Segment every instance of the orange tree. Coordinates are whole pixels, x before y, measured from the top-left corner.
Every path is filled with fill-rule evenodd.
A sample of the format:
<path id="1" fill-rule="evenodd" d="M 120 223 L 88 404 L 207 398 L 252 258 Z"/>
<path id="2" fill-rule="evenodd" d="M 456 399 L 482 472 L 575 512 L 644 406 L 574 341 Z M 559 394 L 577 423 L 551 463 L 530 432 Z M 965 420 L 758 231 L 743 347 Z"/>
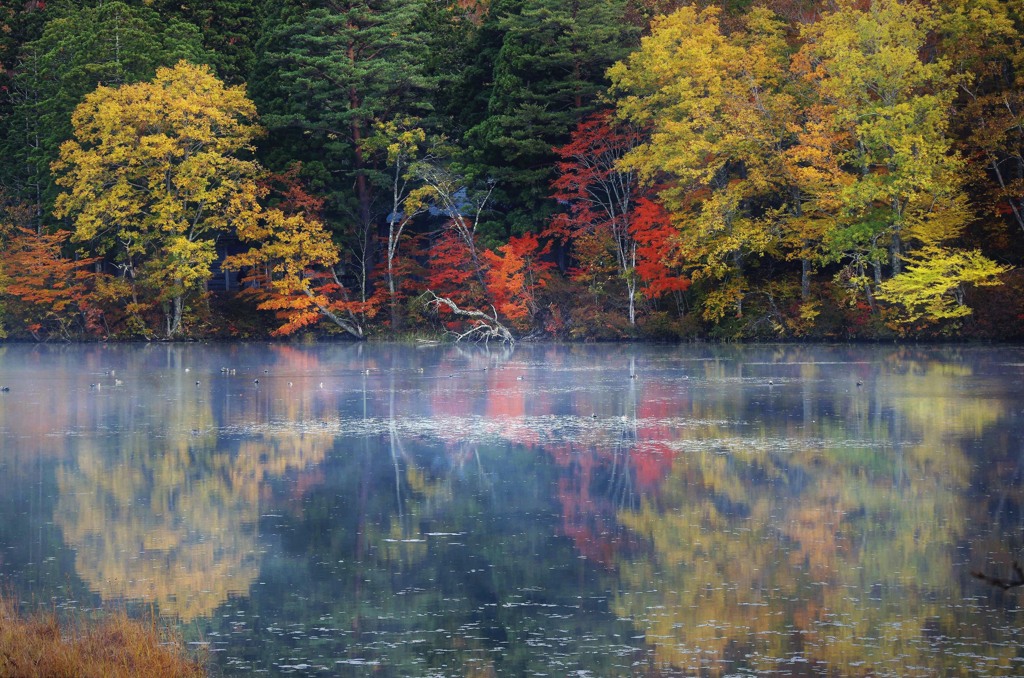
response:
<path id="1" fill-rule="evenodd" d="M 62 230 L 52 234 L 38 234 L 30 229 L 0 226 L 0 241 L 3 245 L 4 256 L 0 261 L 0 296 L 8 298 L 4 315 L 15 321 L 37 340 L 52 338 L 69 339 L 83 331 L 99 335 L 102 328 L 102 314 L 93 294 L 94 272 L 89 270 L 97 259 L 72 259 L 64 257 L 61 250 L 72 234 Z M 0 327 L 0 337 L 5 335 Z"/>

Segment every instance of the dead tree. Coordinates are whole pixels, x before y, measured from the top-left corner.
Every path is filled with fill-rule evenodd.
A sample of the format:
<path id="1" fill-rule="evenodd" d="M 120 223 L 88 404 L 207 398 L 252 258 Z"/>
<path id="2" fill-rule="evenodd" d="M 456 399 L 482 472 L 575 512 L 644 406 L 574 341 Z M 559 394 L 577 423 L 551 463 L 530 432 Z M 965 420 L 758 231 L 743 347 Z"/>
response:
<path id="1" fill-rule="evenodd" d="M 427 305 L 437 311 L 442 306 L 448 308 L 450 312 L 457 316 L 469 319 L 472 323 L 468 330 L 461 332 L 453 332 L 456 342 L 467 340 L 488 342 L 493 339 L 498 340 L 505 344 L 514 345 L 516 340 L 508 328 L 501 323 L 493 306 L 491 315 L 479 310 L 468 310 L 459 308 L 455 302 L 446 297 L 441 297 L 429 290 L 424 294 L 428 296 Z"/>

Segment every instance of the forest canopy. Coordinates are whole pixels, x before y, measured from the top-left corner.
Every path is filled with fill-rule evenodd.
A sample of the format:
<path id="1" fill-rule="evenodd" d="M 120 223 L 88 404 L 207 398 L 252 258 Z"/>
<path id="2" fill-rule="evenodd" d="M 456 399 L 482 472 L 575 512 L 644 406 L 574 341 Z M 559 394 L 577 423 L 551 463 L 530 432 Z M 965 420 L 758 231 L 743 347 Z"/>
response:
<path id="1" fill-rule="evenodd" d="M 448 334 L 468 338 L 781 340 L 786 339 L 970 338 L 1021 339 L 1024 331 L 1024 0 L 729 0 L 688 3 L 657 0 L 458 0 L 447 4 L 412 0 L 281 1 L 235 0 L 82 2 L 33 0 L 0 9 L 0 338 L 45 340 L 287 337 L 305 334 L 358 338 Z"/>

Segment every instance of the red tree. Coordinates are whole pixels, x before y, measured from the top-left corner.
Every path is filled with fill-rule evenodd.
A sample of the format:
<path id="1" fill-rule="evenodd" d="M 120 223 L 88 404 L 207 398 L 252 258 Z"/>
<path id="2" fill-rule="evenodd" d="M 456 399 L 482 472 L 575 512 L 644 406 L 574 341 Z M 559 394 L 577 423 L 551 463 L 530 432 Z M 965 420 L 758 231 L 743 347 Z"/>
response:
<path id="1" fill-rule="evenodd" d="M 323 221 L 322 213 L 325 202 L 323 198 L 308 192 L 301 179 L 302 163 L 296 162 L 290 164 L 284 172 L 268 174 L 260 183 L 269 194 L 276 196 L 279 201 L 275 206 L 288 216 L 295 216 L 300 215 L 318 221 Z"/>
<path id="2" fill-rule="evenodd" d="M 479 276 L 471 251 L 456 229 L 445 227 L 431 245 L 429 256 L 429 269 L 426 282 L 427 288 L 444 297 L 450 298 L 458 304 L 474 306 L 480 305 L 483 291 L 477 281 Z"/>
<path id="3" fill-rule="evenodd" d="M 527 329 L 538 311 L 537 294 L 549 282 L 554 264 L 542 258 L 550 252 L 551 243 L 547 242 L 543 247 L 535 234 L 527 234 L 519 237 L 512 237 L 506 245 L 499 247 L 497 252 L 487 250 L 483 255 L 488 267 L 485 276 L 488 293 L 496 310 L 520 330 Z"/>
<path id="4" fill-rule="evenodd" d="M 610 110 L 589 116 L 577 125 L 568 144 L 554 150 L 560 159 L 557 165 L 559 176 L 552 182 L 553 198 L 566 205 L 567 211 L 553 219 L 550 233 L 572 243 L 577 279 L 592 276 L 596 269 L 608 266 L 601 262 L 612 254 L 617 275 L 625 285 L 630 325 L 635 325 L 637 295 L 642 285 L 647 297 L 655 297 L 672 290 L 685 289 L 689 283 L 683 276 L 674 274 L 668 265 L 673 234 L 667 216 L 647 194 L 633 171 L 622 167 L 621 159 L 642 142 L 642 131 L 633 126 L 614 123 Z"/>
<path id="5" fill-rule="evenodd" d="M 677 258 L 675 253 L 678 249 L 678 231 L 672 224 L 668 213 L 660 204 L 646 197 L 642 197 L 637 200 L 630 226 L 630 231 L 637 244 L 637 273 L 643 285 L 642 293 L 648 298 L 653 299 L 672 292 L 679 292 L 687 290 L 691 283 L 689 278 L 679 273 L 671 263 Z"/>

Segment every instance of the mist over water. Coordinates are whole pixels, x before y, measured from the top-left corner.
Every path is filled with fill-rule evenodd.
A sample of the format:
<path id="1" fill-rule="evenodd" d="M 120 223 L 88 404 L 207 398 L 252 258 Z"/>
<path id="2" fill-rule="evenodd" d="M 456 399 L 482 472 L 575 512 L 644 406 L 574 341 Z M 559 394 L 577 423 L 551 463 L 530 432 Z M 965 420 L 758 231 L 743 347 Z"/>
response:
<path id="1" fill-rule="evenodd" d="M 1024 672 L 1022 588 L 1002 590 L 972 576 L 973 571 L 1010 581 L 1024 545 L 1024 349 L 1017 347 L 523 345 L 507 348 L 347 344 L 0 345 L 0 442 L 0 582 L 26 603 L 78 610 L 107 606 L 152 609 L 178 622 L 189 641 L 210 647 L 214 675 L 712 675 L 1019 675 Z"/>

